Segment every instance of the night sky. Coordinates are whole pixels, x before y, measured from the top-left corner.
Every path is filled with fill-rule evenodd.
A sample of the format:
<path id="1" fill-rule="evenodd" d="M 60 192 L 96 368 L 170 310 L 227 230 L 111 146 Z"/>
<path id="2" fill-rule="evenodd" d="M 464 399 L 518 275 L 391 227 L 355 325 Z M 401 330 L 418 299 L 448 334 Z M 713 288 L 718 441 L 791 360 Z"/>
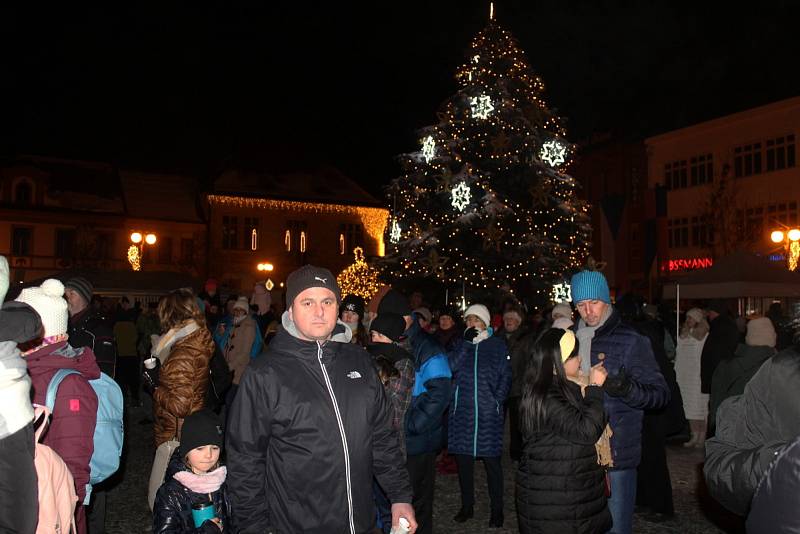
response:
<path id="1" fill-rule="evenodd" d="M 122 166 L 156 170 L 192 172 L 208 178 L 227 165 L 241 165 L 276 172 L 328 163 L 345 171 L 374 194 L 399 171 L 394 155 L 417 149 L 415 129 L 434 122 L 436 108 L 457 89 L 452 76 L 472 37 L 487 24 L 488 2 L 446 0 L 433 2 L 392 2 L 389 7 L 283 2 L 260 2 L 258 6 L 178 7 L 167 1 L 151 9 L 135 3 L 126 7 L 82 8 L 72 3 L 57 10 L 0 8 L 2 119 L 0 154 L 25 153 L 107 161 Z M 580 142 L 607 131 L 624 138 L 644 136 L 800 94 L 800 42 L 797 36 L 800 2 L 766 1 L 740 7 L 728 2 L 617 2 L 553 0 L 496 1 L 497 22 L 515 35 L 547 87 L 546 101 L 568 119 L 569 138 Z"/>

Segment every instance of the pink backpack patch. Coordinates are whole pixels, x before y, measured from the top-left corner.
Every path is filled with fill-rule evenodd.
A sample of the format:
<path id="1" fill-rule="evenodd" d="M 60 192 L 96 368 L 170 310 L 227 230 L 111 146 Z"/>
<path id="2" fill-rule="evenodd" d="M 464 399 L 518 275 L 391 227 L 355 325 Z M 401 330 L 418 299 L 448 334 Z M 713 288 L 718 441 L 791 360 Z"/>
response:
<path id="1" fill-rule="evenodd" d="M 38 442 L 49 422 L 50 411 L 44 406 L 34 405 L 35 411 L 35 423 L 41 418 L 41 423 L 35 434 L 35 464 L 38 480 L 38 498 L 39 510 L 37 534 L 69 534 L 76 531 L 74 516 L 75 509 L 78 499 L 73 478 L 62 458 L 48 446 Z"/>

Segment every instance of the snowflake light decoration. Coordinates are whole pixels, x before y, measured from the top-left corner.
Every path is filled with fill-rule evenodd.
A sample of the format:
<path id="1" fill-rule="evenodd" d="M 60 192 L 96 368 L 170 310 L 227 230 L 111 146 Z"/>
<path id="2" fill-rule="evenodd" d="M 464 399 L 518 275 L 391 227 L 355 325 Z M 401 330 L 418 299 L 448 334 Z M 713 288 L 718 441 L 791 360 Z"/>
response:
<path id="1" fill-rule="evenodd" d="M 476 55 L 472 57 L 472 62 L 477 64 L 479 62 L 480 58 L 480 56 L 478 55 Z"/>
<path id="2" fill-rule="evenodd" d="M 436 149 L 435 146 L 435 142 L 432 136 L 428 135 L 423 141 L 422 148 L 422 156 L 428 164 L 435 156 Z"/>
<path id="3" fill-rule="evenodd" d="M 398 243 L 401 236 L 401 229 L 396 219 L 393 219 L 391 228 L 390 233 L 390 242 L 394 244 Z"/>
<path id="4" fill-rule="evenodd" d="M 471 195 L 470 189 L 465 182 L 462 181 L 455 187 L 451 190 L 452 206 L 460 211 L 464 211 L 465 207 L 470 203 Z"/>
<path id="5" fill-rule="evenodd" d="M 482 95 L 478 97 L 472 97 L 470 100 L 471 113 L 473 117 L 481 119 L 486 119 L 488 116 L 495 108 L 491 101 L 490 97 L 486 95 Z"/>
<path id="6" fill-rule="evenodd" d="M 570 284 L 566 283 L 560 283 L 553 286 L 551 293 L 551 299 L 556 303 L 567 303 L 572 301 L 571 290 Z"/>
<path id="7" fill-rule="evenodd" d="M 540 154 L 540 159 L 548 163 L 551 167 L 555 167 L 564 163 L 567 147 L 554 139 L 543 144 Z"/>

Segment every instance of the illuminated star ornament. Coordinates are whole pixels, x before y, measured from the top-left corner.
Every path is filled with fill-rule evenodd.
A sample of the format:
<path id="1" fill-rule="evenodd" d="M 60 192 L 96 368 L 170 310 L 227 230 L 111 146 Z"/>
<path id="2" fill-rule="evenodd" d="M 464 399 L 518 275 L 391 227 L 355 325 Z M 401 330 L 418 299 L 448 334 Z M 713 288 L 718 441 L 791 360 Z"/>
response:
<path id="1" fill-rule="evenodd" d="M 471 113 L 474 118 L 482 119 L 486 119 L 488 116 L 495 108 L 491 101 L 490 97 L 486 95 L 482 95 L 478 97 L 472 97 L 470 100 Z"/>
<path id="2" fill-rule="evenodd" d="M 401 229 L 396 219 L 393 219 L 391 228 L 390 233 L 390 241 L 394 244 L 398 243 L 401 236 Z"/>
<path id="3" fill-rule="evenodd" d="M 422 156 L 428 164 L 435 156 L 436 149 L 435 148 L 435 142 L 432 136 L 428 135 L 423 141 L 422 148 Z"/>
<path id="4" fill-rule="evenodd" d="M 555 284 L 552 289 L 551 296 L 553 302 L 558 303 L 566 303 L 571 302 L 572 298 L 571 293 L 571 288 L 570 284 L 566 283 L 561 283 L 559 284 Z"/>
<path id="5" fill-rule="evenodd" d="M 555 140 L 551 140 L 543 144 L 540 154 L 540 159 L 548 164 L 552 167 L 555 167 L 565 162 L 566 146 Z"/>
<path id="6" fill-rule="evenodd" d="M 469 187 L 466 183 L 462 181 L 451 191 L 452 201 L 452 206 L 458 210 L 463 212 L 466 206 L 470 203 L 471 195 Z"/>

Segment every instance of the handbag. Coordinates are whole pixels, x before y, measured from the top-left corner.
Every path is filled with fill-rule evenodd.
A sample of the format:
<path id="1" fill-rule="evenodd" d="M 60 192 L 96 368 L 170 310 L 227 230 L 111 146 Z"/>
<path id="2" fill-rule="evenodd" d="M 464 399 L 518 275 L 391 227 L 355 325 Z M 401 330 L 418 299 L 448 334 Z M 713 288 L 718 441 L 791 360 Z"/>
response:
<path id="1" fill-rule="evenodd" d="M 166 471 L 173 453 L 177 450 L 180 445 L 178 428 L 180 428 L 180 420 L 176 417 L 176 436 L 173 438 L 159 445 L 156 450 L 148 484 L 148 502 L 150 510 L 153 510 L 155 498 L 158 490 L 164 482 Z"/>

